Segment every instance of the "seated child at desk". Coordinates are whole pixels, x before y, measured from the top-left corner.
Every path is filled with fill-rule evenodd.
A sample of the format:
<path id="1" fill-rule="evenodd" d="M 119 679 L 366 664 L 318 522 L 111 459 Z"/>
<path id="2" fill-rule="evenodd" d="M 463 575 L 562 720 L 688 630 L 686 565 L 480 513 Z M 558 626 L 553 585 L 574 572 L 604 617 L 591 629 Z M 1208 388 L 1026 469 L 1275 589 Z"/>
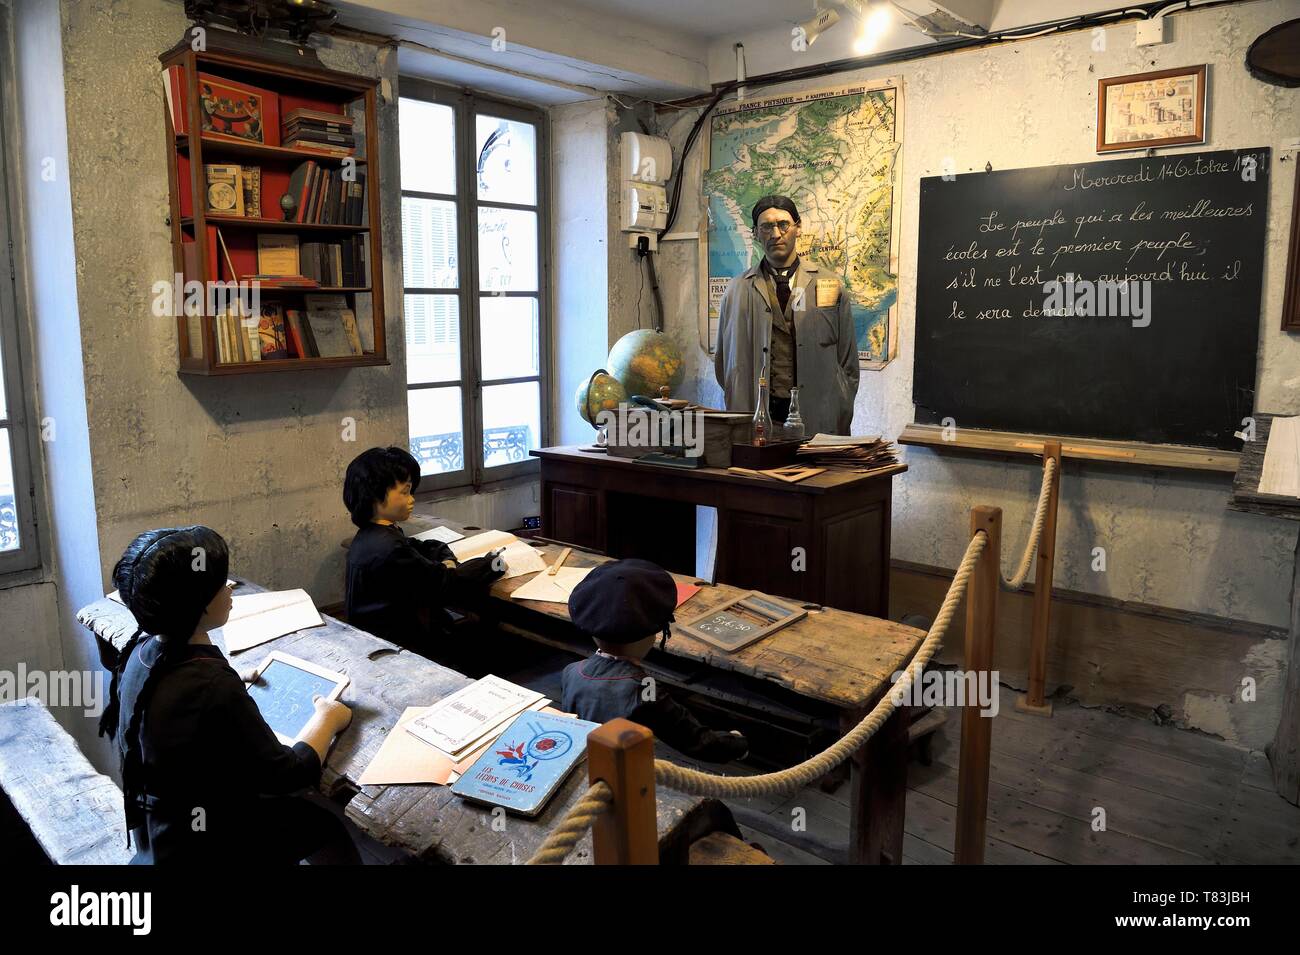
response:
<path id="1" fill-rule="evenodd" d="M 459 563 L 446 543 L 410 539 L 397 524 L 411 518 L 421 470 L 414 457 L 398 447 L 368 449 L 348 464 L 342 496 L 353 523 L 359 528 L 347 552 L 345 612 L 350 625 L 405 646 L 446 631 L 451 621 L 444 608 L 446 602 L 467 603 L 482 595 L 505 571 L 494 567 L 491 557 L 482 557 Z"/>
<path id="2" fill-rule="evenodd" d="M 598 649 L 589 659 L 568 665 L 562 673 L 563 708 L 585 720 L 602 722 L 621 717 L 646 726 L 659 739 L 688 757 L 720 763 L 745 757 L 749 748 L 745 737 L 737 731 L 716 731 L 703 726 L 685 706 L 669 698 L 646 674 L 640 664 L 661 632 L 666 640 L 676 605 L 676 586 L 671 576 L 657 565 L 637 558 L 606 563 L 592 570 L 573 591 L 568 602 L 570 618 L 579 629 L 591 635 Z"/>
<path id="3" fill-rule="evenodd" d="M 127 828 L 138 850 L 131 864 L 294 864 L 314 853 L 316 861 L 360 862 L 343 824 L 327 808 L 289 794 L 315 786 L 333 738 L 349 724 L 352 712 L 342 703 L 315 698 L 315 713 L 292 746 L 282 744 L 261 716 L 242 679 L 208 638 L 208 631 L 223 626 L 231 612 L 227 545 L 218 533 L 202 525 L 152 530 L 138 536 L 127 548 L 113 570 L 113 581 L 139 627 L 122 653 L 99 730 L 115 740 L 121 767 Z"/>

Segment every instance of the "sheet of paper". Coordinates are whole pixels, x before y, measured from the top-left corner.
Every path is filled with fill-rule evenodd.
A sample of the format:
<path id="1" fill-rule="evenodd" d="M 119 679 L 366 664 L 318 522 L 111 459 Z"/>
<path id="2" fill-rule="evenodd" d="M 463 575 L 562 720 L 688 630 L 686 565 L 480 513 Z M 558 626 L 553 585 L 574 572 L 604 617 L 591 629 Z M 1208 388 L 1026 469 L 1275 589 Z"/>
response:
<path id="1" fill-rule="evenodd" d="M 406 731 L 407 724 L 428 711 L 429 707 L 417 706 L 406 709 L 362 774 L 359 781 L 361 785 L 428 784 L 450 785 L 500 736 L 499 732 L 486 738 L 471 752 L 459 760 L 455 760 Z M 559 711 L 546 705 L 549 701 L 542 699 L 527 708 L 559 715 Z"/>
<path id="2" fill-rule="evenodd" d="M 675 581 L 676 591 L 677 591 L 675 607 L 679 607 L 702 589 L 699 585 L 685 584 Z"/>
<path id="3" fill-rule="evenodd" d="M 592 568 L 575 568 L 561 567 L 554 576 L 544 572 L 537 573 L 533 578 L 514 591 L 511 595 L 512 599 L 524 599 L 567 604 L 573 590 L 590 572 Z"/>
<path id="4" fill-rule="evenodd" d="M 219 631 L 228 652 L 234 653 L 254 647 L 294 631 L 323 625 L 323 621 L 306 591 L 301 589 L 261 593 L 233 597 L 230 618 Z"/>
<path id="5" fill-rule="evenodd" d="M 458 560 L 464 561 L 481 556 L 494 549 L 506 547 L 519 542 L 516 536 L 507 532 L 493 530 L 481 533 L 458 541 L 451 544 L 450 548 Z"/>
<path id="6" fill-rule="evenodd" d="M 458 760 L 464 756 L 466 747 L 477 741 L 485 734 L 542 698 L 542 694 L 514 684 L 493 675 L 489 675 L 432 705 L 426 713 L 412 722 L 407 728 L 408 732 Z"/>
<path id="7" fill-rule="evenodd" d="M 805 443 L 809 447 L 839 447 L 859 445 L 871 445 L 879 442 L 881 436 L 877 435 L 851 436 L 819 433 Z"/>
<path id="8" fill-rule="evenodd" d="M 414 534 L 412 539 L 419 540 L 433 540 L 449 544 L 463 539 L 464 535 L 457 532 L 448 527 L 443 526 L 439 526 L 415 535 Z"/>
<path id="9" fill-rule="evenodd" d="M 1272 422 L 1258 489 L 1260 493 L 1274 494 L 1300 498 L 1300 417 L 1275 417 Z"/>
<path id="10" fill-rule="evenodd" d="M 449 547 L 458 560 L 463 562 L 484 555 L 493 550 L 504 548 L 501 556 L 506 568 L 503 580 L 546 569 L 546 563 L 537 550 L 508 532 L 493 530 L 451 543 Z"/>
<path id="11" fill-rule="evenodd" d="M 119 603 L 123 603 L 118 590 L 115 590 L 105 596 L 109 599 Z M 238 583 L 232 579 L 227 578 L 226 585 L 229 587 L 234 587 L 238 586 Z"/>

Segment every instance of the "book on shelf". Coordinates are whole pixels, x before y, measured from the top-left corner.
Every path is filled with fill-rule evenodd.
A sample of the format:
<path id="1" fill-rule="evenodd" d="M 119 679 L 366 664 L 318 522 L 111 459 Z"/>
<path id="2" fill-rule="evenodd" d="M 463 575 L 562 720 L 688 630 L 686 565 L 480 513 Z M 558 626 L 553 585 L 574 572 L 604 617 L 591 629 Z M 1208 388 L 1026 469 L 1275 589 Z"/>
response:
<path id="1" fill-rule="evenodd" d="M 257 251 L 257 266 L 259 275 L 272 276 L 300 276 L 299 261 L 299 239 L 296 234 L 286 233 L 260 233 L 256 235 Z"/>
<path id="2" fill-rule="evenodd" d="M 279 95 L 272 91 L 200 72 L 198 76 L 200 132 L 203 136 L 231 141 L 276 146 L 280 144 Z"/>
<path id="3" fill-rule="evenodd" d="M 286 192 L 294 197 L 296 205 L 293 222 L 305 224 L 361 225 L 363 220 L 365 187 L 365 173 L 355 169 L 348 170 L 327 168 L 313 160 L 306 160 L 291 173 Z"/>
<path id="4" fill-rule="evenodd" d="M 341 295 L 304 295 L 306 309 L 306 322 L 318 353 L 320 357 L 337 357 L 360 356 L 362 351 L 354 314 L 347 304 L 346 298 Z"/>
<path id="5" fill-rule="evenodd" d="M 261 168 L 256 166 L 240 166 L 241 172 L 240 176 L 242 185 L 244 209 L 244 214 L 249 217 L 256 218 L 262 217 L 261 202 L 261 189 L 262 183 Z"/>
<path id="6" fill-rule="evenodd" d="M 258 327 L 260 352 L 259 356 L 261 360 L 290 358 L 290 355 L 283 306 L 278 303 L 266 303 L 261 305 Z"/>
<path id="7" fill-rule="evenodd" d="M 188 134 L 188 120 L 185 105 L 186 101 L 185 90 L 185 74 L 184 67 L 177 65 L 166 68 L 163 77 L 165 97 L 173 133 L 179 135 Z"/>
<path id="8" fill-rule="evenodd" d="M 299 270 L 301 274 L 315 280 L 322 286 L 331 287 L 362 288 L 367 287 L 367 276 L 365 268 L 365 236 L 355 235 L 336 241 L 310 241 L 302 243 L 299 255 Z"/>
<path id="9" fill-rule="evenodd" d="M 204 170 L 206 183 L 205 202 L 205 211 L 210 214 L 241 216 L 245 214 L 244 192 L 242 183 L 240 166 L 224 164 L 205 164 Z"/>
<path id="10" fill-rule="evenodd" d="M 342 125 L 350 128 L 353 124 L 354 120 L 346 114 L 312 109 L 301 107 L 297 107 L 284 114 L 283 121 L 286 125 L 303 121 Z"/>
<path id="11" fill-rule="evenodd" d="M 304 335 L 300 313 L 299 309 L 287 308 L 285 312 L 285 319 L 286 333 L 290 351 L 295 357 L 302 358 L 315 357 L 314 351 L 309 348 Z"/>

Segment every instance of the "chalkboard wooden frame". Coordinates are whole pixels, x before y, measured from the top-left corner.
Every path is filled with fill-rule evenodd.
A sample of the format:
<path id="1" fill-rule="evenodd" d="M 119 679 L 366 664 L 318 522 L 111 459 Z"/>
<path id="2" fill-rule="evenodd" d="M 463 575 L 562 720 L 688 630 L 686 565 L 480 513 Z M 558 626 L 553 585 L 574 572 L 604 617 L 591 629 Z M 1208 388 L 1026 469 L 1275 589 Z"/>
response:
<path id="1" fill-rule="evenodd" d="M 1206 143 L 1206 117 L 1208 93 L 1208 68 L 1206 64 L 1099 79 L 1097 95 L 1096 152 L 1100 154 L 1128 151 L 1135 151 L 1176 145 L 1201 144 Z M 1180 77 L 1196 74 L 1199 93 L 1194 104 L 1195 118 L 1195 131 L 1192 135 L 1167 137 L 1156 139 L 1110 143 L 1106 142 L 1106 112 L 1107 94 L 1111 87 L 1172 77 Z"/>
<path id="2" fill-rule="evenodd" d="M 734 599 L 696 616 L 678 625 L 689 635 L 729 653 L 736 652 L 807 616 L 807 611 L 782 600 L 752 590 L 744 593 Z M 720 615 L 741 611 L 766 623 L 738 640 L 730 642 L 720 639 L 698 625 Z"/>
<path id="3" fill-rule="evenodd" d="M 1286 277 L 1285 291 L 1281 328 L 1285 332 L 1300 332 L 1300 152 L 1293 159 L 1296 167 L 1295 186 L 1293 192 L 1293 203 Z"/>
<path id="4" fill-rule="evenodd" d="M 1062 459 L 1128 466 L 1236 474 L 1242 457 L 1240 453 L 1198 447 L 1058 436 L 959 427 L 950 438 L 945 438 L 943 426 L 915 422 L 906 426 L 898 439 L 898 443 L 960 453 L 1036 458 L 1041 457 L 1044 441 L 1062 441 Z"/>

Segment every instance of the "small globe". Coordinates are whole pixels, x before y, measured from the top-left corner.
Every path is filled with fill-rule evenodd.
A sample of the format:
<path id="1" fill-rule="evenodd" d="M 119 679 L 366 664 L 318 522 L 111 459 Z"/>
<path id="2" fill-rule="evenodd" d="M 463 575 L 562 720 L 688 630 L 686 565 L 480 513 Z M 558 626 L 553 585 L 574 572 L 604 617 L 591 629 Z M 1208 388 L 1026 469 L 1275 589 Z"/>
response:
<path id="1" fill-rule="evenodd" d="M 649 329 L 642 329 L 625 334 L 611 348 L 607 362 L 608 371 L 621 382 L 628 395 L 659 397 L 663 387 L 667 387 L 670 395 L 675 393 L 684 380 L 685 364 L 681 353 L 673 339 L 664 333 Z"/>
<path id="2" fill-rule="evenodd" d="M 615 412 L 619 404 L 627 401 L 627 393 L 620 381 L 602 369 L 580 384 L 575 396 L 577 409 L 581 417 L 594 427 L 598 427 L 597 416 L 603 411 Z"/>

